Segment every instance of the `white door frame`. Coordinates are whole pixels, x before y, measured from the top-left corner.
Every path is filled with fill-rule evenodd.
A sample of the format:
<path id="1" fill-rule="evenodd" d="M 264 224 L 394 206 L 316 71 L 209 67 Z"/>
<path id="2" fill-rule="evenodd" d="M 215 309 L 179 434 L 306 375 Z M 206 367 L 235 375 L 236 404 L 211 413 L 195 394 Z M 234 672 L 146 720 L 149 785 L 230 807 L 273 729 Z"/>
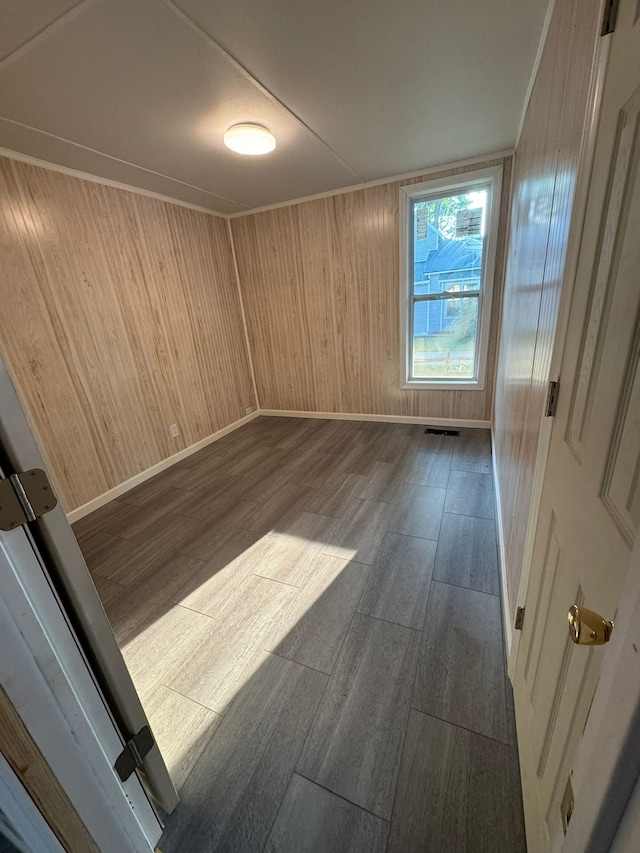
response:
<path id="1" fill-rule="evenodd" d="M 41 554 L 45 569 L 59 595 L 64 598 L 64 610 L 80 643 L 83 652 L 103 695 L 114 723 L 125 741 L 149 723 L 80 550 L 62 507 L 58 504 L 55 509 L 32 522 L 27 533 L 35 549 Z M 3 361 L 0 356 L 0 464 L 6 466 L 6 474 L 46 467 L 16 392 Z M 144 760 L 143 772 L 146 784 L 155 800 L 166 813 L 170 813 L 178 802 L 178 796 L 158 747 L 154 745 Z"/>

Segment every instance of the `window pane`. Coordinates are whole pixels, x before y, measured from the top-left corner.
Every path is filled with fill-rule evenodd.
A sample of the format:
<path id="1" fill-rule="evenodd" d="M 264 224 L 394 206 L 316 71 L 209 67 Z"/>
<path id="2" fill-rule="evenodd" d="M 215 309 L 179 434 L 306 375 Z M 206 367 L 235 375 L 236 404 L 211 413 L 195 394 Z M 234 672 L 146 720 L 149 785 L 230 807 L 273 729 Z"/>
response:
<path id="1" fill-rule="evenodd" d="M 414 303 L 414 325 L 412 367 L 412 378 L 445 379 L 472 379 L 475 374 L 475 359 L 479 301 L 477 295 L 464 298 L 447 298 Z"/>
<path id="2" fill-rule="evenodd" d="M 444 292 L 480 289 L 485 233 L 487 198 L 487 189 L 421 201 L 414 201 L 413 207 L 413 295 L 438 294 Z"/>

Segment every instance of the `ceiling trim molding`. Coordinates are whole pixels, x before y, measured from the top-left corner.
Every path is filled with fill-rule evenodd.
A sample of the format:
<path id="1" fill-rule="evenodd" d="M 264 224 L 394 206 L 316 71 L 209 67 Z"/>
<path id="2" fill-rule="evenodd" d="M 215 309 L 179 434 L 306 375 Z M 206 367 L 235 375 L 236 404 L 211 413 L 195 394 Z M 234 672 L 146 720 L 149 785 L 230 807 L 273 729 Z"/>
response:
<path id="1" fill-rule="evenodd" d="M 523 105 L 515 145 L 515 149 L 517 152 L 529 105 L 537 77 L 551 22 L 556 3 L 556 0 L 549 0 L 546 14 L 539 43 Z"/>
<path id="2" fill-rule="evenodd" d="M 234 199 L 229 198 L 185 181 L 109 154 L 66 138 L 13 119 L 0 115 L 0 121 L 22 128 L 35 133 L 92 153 L 104 158 L 161 178 L 204 194 L 218 200 L 241 206 L 247 206 Z"/>
<path id="3" fill-rule="evenodd" d="M 226 59 L 233 68 L 241 74 L 271 101 L 282 109 L 321 144 L 331 155 L 358 180 L 362 180 L 360 175 L 345 161 L 341 158 L 339 154 L 293 110 L 243 65 L 208 33 L 201 27 L 172 0 L 162 0 L 165 7 L 171 11 L 188 27 L 205 40 Z"/>
<path id="4" fill-rule="evenodd" d="M 79 179 L 148 197 L 210 215 L 217 218 L 230 220 L 241 217 L 353 192 L 369 188 L 423 176 L 425 177 L 445 171 L 460 169 L 503 159 L 513 156 L 515 152 L 513 148 L 506 149 L 462 160 L 439 164 L 417 170 L 310 195 L 230 214 L 225 214 L 172 197 L 132 185 L 123 183 L 47 161 L 9 149 L 0 147 L 0 157 L 23 162 Z"/>
<path id="5" fill-rule="evenodd" d="M 27 163 L 47 170 L 67 175 L 79 179 L 148 197 L 161 201 L 183 207 L 219 218 L 226 219 L 227 215 L 187 202 L 142 188 L 109 179 L 43 160 L 8 149 L 0 147 L 0 157 Z"/>
<path id="6" fill-rule="evenodd" d="M 469 167 L 507 158 L 513 156 L 515 152 L 514 148 L 510 148 L 487 154 L 452 162 L 438 164 L 414 171 L 361 183 L 302 197 L 225 215 L 229 219 L 233 219 L 325 198 L 349 193 L 373 187 L 423 176 L 428 176 L 449 170 Z"/>

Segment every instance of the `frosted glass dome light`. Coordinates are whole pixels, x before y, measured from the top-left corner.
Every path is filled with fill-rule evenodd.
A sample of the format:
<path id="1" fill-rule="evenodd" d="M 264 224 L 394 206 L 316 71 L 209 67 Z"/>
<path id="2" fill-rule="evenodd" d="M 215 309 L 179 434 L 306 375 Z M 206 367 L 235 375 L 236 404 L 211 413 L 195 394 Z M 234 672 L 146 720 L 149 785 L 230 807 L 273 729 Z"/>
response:
<path id="1" fill-rule="evenodd" d="M 268 129 L 261 125 L 248 123 L 239 123 L 228 128 L 224 135 L 224 144 L 230 149 L 238 153 L 248 155 L 260 155 L 268 153 L 274 150 L 276 146 L 276 138 Z"/>

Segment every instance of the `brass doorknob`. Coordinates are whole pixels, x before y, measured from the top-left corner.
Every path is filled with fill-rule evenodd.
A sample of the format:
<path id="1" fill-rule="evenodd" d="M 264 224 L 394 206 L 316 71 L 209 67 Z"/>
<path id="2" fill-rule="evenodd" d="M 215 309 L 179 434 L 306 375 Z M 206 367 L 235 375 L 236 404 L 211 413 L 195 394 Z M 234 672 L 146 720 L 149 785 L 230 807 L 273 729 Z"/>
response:
<path id="1" fill-rule="evenodd" d="M 606 620 L 598 614 L 583 607 L 572 605 L 568 612 L 569 634 L 574 643 L 584 645 L 600 645 L 609 641 L 615 623 Z"/>

